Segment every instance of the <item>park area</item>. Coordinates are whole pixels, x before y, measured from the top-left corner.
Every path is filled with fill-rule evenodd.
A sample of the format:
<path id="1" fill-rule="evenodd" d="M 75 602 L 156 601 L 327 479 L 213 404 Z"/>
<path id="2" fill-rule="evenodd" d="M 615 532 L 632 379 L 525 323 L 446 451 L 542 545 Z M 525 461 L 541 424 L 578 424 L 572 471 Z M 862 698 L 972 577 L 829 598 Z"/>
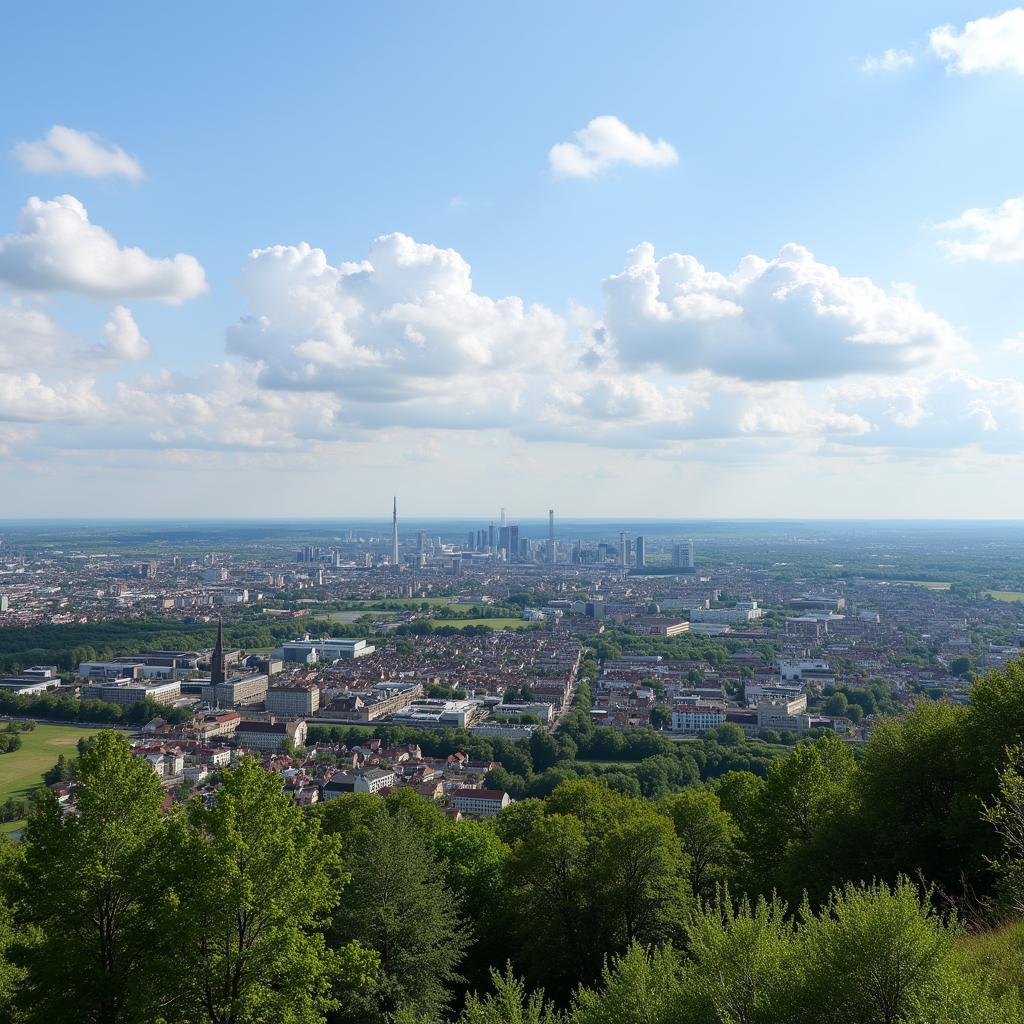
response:
<path id="1" fill-rule="evenodd" d="M 37 724 L 35 729 L 21 733 L 22 745 L 19 750 L 0 755 L 0 804 L 12 796 L 16 800 L 27 799 L 31 792 L 43 783 L 43 773 L 55 764 L 62 752 L 69 760 L 76 756 L 76 745 L 81 736 L 93 736 L 102 730 L 50 724 Z M 0 831 L 7 833 L 20 829 L 24 823 L 19 821 L 0 824 Z"/>

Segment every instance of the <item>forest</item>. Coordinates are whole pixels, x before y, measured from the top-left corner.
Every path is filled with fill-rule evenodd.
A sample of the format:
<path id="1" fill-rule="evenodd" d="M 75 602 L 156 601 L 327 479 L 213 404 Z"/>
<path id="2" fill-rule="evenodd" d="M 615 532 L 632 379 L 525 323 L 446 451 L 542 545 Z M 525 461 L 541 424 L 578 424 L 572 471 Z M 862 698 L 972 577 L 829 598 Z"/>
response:
<path id="1" fill-rule="evenodd" d="M 65 814 L 52 792 L 44 791 L 19 843 L 0 846 L 0 1020 L 138 1022 L 481 1024 L 718 1024 L 831 1021 L 841 1024 L 1022 1022 L 1024 930 L 1024 665 L 1015 662 L 974 682 L 969 708 L 928 701 L 878 726 L 858 760 L 833 736 L 802 742 L 770 762 L 763 776 L 738 769 L 649 798 L 616 790 L 599 778 L 566 778 L 544 797 L 526 797 L 488 820 L 455 820 L 411 790 L 340 797 L 304 812 L 292 803 L 278 778 L 247 758 L 227 770 L 214 795 L 165 810 L 164 793 L 155 775 L 116 732 L 103 733 L 75 759 L 76 814 Z"/>

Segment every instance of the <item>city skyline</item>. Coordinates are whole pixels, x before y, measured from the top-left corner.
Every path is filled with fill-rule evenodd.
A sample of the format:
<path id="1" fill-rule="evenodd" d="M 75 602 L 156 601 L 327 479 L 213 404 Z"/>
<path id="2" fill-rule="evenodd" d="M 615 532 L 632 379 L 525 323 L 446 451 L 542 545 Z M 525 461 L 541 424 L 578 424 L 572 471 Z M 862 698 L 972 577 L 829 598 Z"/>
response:
<path id="1" fill-rule="evenodd" d="M 0 71 L 6 93 L 25 97 L 0 125 L 0 488 L 5 516 L 231 517 L 244 509 L 269 518 L 372 515 L 403 483 L 416 516 L 485 515 L 502 503 L 568 517 L 641 517 L 671 508 L 693 518 L 1018 518 L 1024 500 L 1024 319 L 1016 297 L 1024 253 L 1023 140 L 1009 130 L 1024 97 L 1024 9 L 949 2 L 840 8 L 798 3 L 770 12 L 659 4 L 640 20 L 609 4 L 526 5 L 514 23 L 482 8 L 404 8 L 398 35 L 386 9 L 251 10 L 236 4 L 139 12 L 120 4 L 62 13 L 67 29 L 43 51 L 16 49 Z M 50 18 L 44 5 L 10 9 L 11 37 L 38 38 Z M 120 76 L 93 74 L 95 64 L 121 68 Z"/>

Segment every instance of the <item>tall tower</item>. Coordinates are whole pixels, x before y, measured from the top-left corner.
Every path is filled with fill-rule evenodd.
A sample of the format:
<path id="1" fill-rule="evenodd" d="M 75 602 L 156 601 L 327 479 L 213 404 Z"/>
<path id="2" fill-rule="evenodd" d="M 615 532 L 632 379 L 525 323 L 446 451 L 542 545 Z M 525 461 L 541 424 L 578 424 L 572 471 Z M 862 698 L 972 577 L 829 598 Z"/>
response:
<path id="1" fill-rule="evenodd" d="M 225 658 L 223 646 L 223 631 L 222 620 L 218 620 L 218 629 L 216 641 L 211 662 L 211 685 L 216 686 L 222 684 L 225 680 Z"/>
<path id="2" fill-rule="evenodd" d="M 500 510 L 500 527 L 506 527 L 507 525 L 506 511 L 503 506 Z"/>
<path id="3" fill-rule="evenodd" d="M 547 552 L 547 560 L 549 564 L 554 564 L 555 560 L 555 539 L 554 510 L 549 508 L 549 532 Z"/>
<path id="4" fill-rule="evenodd" d="M 646 567 L 646 549 L 645 538 L 642 536 L 638 536 L 636 540 L 636 567 Z"/>
<path id="5" fill-rule="evenodd" d="M 691 568 L 695 568 L 694 546 L 694 542 L 692 538 L 690 538 L 687 543 L 687 567 Z"/>
<path id="6" fill-rule="evenodd" d="M 619 538 L 620 560 L 620 564 L 623 569 L 627 567 L 626 537 L 625 532 L 620 532 Z"/>
<path id="7" fill-rule="evenodd" d="M 392 565 L 397 567 L 399 563 L 399 540 L 397 514 L 397 496 L 394 496 L 393 501 L 392 549 L 391 560 Z"/>

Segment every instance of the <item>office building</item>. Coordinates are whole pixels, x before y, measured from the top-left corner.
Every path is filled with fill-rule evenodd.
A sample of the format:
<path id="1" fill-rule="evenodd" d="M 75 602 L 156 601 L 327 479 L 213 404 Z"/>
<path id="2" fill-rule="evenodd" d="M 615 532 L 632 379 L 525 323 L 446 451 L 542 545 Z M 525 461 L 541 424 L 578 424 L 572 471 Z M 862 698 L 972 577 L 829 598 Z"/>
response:
<path id="1" fill-rule="evenodd" d="M 284 717 L 310 717 L 319 710 L 321 696 L 319 687 L 312 683 L 291 685 L 271 686 L 266 690 L 265 707 L 267 712 Z"/>
<path id="2" fill-rule="evenodd" d="M 300 639 L 289 641 L 273 652 L 274 656 L 288 662 L 312 663 L 354 659 L 372 654 L 376 649 L 364 639 L 312 638 L 307 634 Z"/>
<path id="3" fill-rule="evenodd" d="M 645 538 L 642 536 L 638 536 L 636 540 L 636 566 L 639 568 L 646 566 L 646 551 Z"/>
<path id="4" fill-rule="evenodd" d="M 554 514 L 554 509 L 549 509 L 549 533 L 547 547 L 547 563 L 554 564 L 556 560 L 555 553 L 555 537 Z"/>

